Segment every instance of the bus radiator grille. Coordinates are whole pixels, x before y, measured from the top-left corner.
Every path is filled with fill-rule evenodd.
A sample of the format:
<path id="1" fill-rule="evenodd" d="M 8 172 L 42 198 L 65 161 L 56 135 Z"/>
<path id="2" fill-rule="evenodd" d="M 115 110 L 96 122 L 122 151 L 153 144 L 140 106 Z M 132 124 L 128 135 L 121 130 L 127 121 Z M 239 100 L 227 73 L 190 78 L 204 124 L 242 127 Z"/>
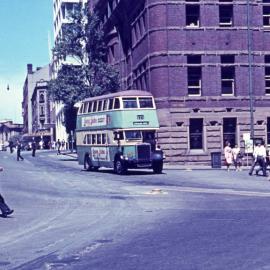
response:
<path id="1" fill-rule="evenodd" d="M 138 145 L 137 147 L 138 159 L 139 163 L 141 161 L 150 161 L 150 153 L 151 153 L 150 149 L 150 145 Z"/>

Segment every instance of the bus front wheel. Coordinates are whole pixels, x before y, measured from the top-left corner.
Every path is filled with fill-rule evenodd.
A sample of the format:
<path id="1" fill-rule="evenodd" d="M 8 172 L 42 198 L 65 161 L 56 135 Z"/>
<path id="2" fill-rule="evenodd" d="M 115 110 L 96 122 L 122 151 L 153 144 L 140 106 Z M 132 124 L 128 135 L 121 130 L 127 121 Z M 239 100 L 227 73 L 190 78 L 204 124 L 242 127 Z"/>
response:
<path id="1" fill-rule="evenodd" d="M 163 169 L 163 162 L 154 162 L 152 168 L 153 168 L 153 172 L 156 174 L 161 174 Z"/>
<path id="2" fill-rule="evenodd" d="M 114 166 L 114 170 L 116 174 L 121 175 L 122 175 L 126 174 L 127 170 L 127 169 L 124 163 L 119 159 L 118 158 L 115 162 Z"/>

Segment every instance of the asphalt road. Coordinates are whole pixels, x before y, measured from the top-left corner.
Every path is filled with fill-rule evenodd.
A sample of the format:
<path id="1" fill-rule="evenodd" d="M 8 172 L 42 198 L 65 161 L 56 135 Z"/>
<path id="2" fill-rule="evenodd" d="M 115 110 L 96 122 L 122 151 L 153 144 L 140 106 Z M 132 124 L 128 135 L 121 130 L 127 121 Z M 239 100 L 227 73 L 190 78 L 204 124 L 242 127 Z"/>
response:
<path id="1" fill-rule="evenodd" d="M 35 158 L 31 157 L 30 152 L 24 152 L 25 161 L 16 162 L 15 155 L 0 151 L 0 165 L 6 169 L 0 175 L 0 183 L 1 191 L 10 207 L 15 209 L 14 215 L 8 218 L 0 218 L 0 269 L 55 270 L 63 269 L 90 270 L 139 270 L 244 269 L 270 269 L 270 182 L 264 177 L 248 176 L 247 172 L 228 172 L 221 170 L 165 170 L 162 175 L 154 175 L 150 170 L 130 172 L 127 176 L 115 176 L 111 170 L 100 170 L 100 172 L 86 172 L 69 156 L 58 156 L 53 152 L 38 152 Z"/>

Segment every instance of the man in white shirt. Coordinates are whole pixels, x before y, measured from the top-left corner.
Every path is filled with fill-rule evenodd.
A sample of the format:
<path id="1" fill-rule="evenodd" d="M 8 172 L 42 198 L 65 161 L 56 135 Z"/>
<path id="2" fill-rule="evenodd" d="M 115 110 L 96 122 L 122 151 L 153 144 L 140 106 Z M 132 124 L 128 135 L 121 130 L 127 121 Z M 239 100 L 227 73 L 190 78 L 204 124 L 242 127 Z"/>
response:
<path id="1" fill-rule="evenodd" d="M 249 175 L 252 175 L 254 169 L 257 164 L 260 166 L 260 169 L 256 171 L 262 170 L 263 172 L 263 176 L 267 176 L 266 171 L 266 149 L 264 145 L 260 143 L 259 143 L 255 146 L 253 154 L 254 160 L 249 172 Z"/>

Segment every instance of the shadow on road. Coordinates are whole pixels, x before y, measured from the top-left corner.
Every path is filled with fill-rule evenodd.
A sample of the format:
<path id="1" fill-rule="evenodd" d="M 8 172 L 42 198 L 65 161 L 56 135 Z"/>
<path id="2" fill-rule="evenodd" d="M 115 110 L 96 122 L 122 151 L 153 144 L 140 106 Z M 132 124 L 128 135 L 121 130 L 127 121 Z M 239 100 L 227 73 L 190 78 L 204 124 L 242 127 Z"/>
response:
<path id="1" fill-rule="evenodd" d="M 144 171 L 132 170 L 128 170 L 126 174 L 122 175 L 117 175 L 120 177 L 132 176 L 147 175 L 166 175 L 166 173 L 156 174 L 151 171 Z M 90 171 L 83 169 L 80 171 L 87 172 L 93 172 L 107 174 L 111 174 L 116 175 L 114 171 L 115 170 L 109 169 L 99 169 L 95 171 L 95 170 Z"/>

